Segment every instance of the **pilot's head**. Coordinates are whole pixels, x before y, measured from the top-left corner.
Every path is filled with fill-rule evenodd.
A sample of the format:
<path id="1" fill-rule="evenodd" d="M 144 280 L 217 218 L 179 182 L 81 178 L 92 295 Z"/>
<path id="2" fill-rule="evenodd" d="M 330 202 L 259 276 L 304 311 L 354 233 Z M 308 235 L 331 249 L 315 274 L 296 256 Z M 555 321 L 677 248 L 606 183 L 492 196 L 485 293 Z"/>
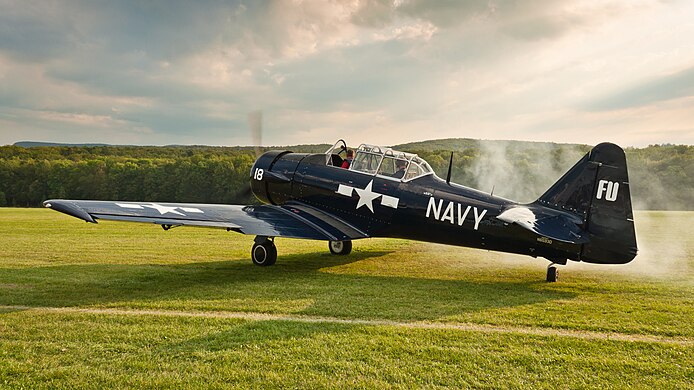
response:
<path id="1" fill-rule="evenodd" d="M 396 160 L 396 165 L 399 171 L 400 170 L 404 170 L 407 164 L 407 162 L 403 160 Z"/>

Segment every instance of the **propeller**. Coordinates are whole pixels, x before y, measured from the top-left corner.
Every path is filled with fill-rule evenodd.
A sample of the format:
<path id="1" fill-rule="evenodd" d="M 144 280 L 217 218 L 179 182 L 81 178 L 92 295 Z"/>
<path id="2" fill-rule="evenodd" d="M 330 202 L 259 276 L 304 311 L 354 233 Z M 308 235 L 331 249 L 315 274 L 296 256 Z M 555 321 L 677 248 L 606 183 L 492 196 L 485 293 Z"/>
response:
<path id="1" fill-rule="evenodd" d="M 255 159 L 259 158 L 262 153 L 261 147 L 262 145 L 262 127 L 263 115 L 261 110 L 258 110 L 248 113 L 248 123 L 255 154 Z M 246 187 L 235 194 L 235 200 L 247 200 L 251 196 L 252 192 L 250 184 Z"/>
<path id="2" fill-rule="evenodd" d="M 260 157 L 261 153 L 262 139 L 262 111 L 258 110 L 257 111 L 253 111 L 248 114 L 248 121 L 255 152 L 256 158 Z"/>

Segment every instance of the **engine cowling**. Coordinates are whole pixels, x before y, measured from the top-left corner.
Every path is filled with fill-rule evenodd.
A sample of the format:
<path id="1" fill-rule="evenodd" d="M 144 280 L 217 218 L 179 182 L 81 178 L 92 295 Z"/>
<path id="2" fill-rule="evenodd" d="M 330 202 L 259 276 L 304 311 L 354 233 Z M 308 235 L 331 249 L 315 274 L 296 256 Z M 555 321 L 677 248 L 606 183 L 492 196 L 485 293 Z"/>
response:
<path id="1" fill-rule="evenodd" d="M 294 174 L 299 163 L 306 155 L 294 153 L 290 151 L 269 151 L 260 156 L 255 162 L 251 169 L 250 176 L 252 193 L 263 203 L 276 204 L 281 204 L 292 198 L 292 189 Z"/>

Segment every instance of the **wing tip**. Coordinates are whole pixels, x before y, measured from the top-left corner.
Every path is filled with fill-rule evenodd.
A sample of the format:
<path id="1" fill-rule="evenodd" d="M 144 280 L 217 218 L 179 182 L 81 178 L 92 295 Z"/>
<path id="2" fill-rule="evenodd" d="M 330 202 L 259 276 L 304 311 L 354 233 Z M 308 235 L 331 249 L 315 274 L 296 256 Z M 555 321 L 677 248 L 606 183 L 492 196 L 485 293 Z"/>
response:
<path id="1" fill-rule="evenodd" d="M 71 202 L 67 200 L 58 199 L 54 200 L 47 200 L 43 202 L 43 206 L 66 214 L 83 220 L 90 223 L 97 223 L 97 221 L 88 213 L 83 209 Z"/>

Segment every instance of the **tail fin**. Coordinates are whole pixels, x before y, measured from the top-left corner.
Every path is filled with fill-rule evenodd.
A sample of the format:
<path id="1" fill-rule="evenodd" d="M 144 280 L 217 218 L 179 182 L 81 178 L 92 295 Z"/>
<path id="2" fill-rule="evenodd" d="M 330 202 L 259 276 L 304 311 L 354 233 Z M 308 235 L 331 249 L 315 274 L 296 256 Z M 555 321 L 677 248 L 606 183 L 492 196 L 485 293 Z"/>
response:
<path id="1" fill-rule="evenodd" d="M 636 256 L 637 250 L 625 153 L 619 146 L 609 143 L 603 143 L 596 146 L 577 163 L 535 202 L 547 207 L 570 211 L 580 216 L 584 222 L 582 227 L 588 234 L 590 242 L 582 245 L 580 259 L 585 262 L 607 264 L 621 264 L 628 263 Z"/>

